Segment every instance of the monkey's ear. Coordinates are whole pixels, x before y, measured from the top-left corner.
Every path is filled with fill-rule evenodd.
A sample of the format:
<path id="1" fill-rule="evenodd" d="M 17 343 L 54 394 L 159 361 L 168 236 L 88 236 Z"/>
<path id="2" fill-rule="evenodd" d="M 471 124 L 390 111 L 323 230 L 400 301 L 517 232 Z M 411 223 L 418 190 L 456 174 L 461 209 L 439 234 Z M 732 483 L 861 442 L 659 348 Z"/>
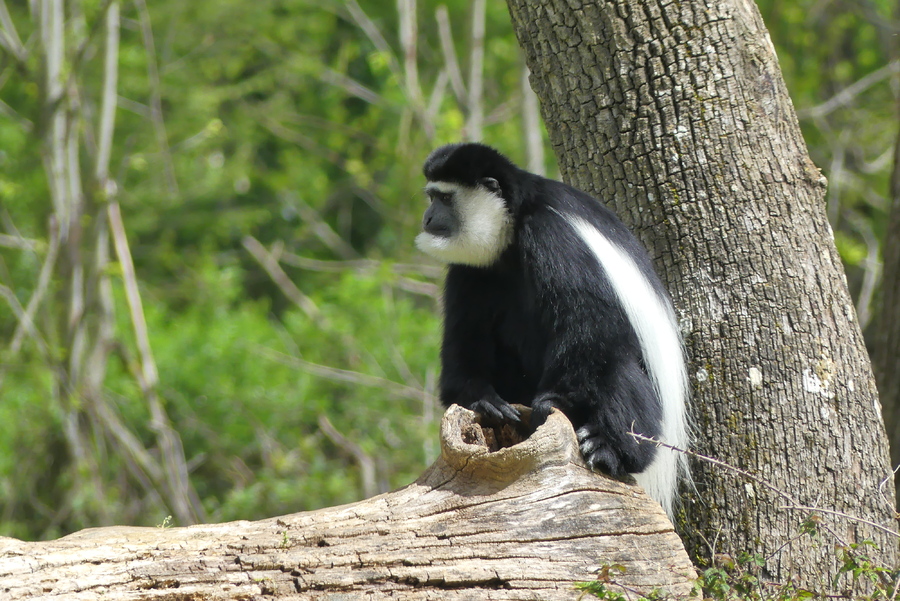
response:
<path id="1" fill-rule="evenodd" d="M 496 179 L 490 177 L 486 177 L 479 180 L 479 184 L 491 191 L 491 192 L 499 194 L 501 190 L 499 183 Z"/>

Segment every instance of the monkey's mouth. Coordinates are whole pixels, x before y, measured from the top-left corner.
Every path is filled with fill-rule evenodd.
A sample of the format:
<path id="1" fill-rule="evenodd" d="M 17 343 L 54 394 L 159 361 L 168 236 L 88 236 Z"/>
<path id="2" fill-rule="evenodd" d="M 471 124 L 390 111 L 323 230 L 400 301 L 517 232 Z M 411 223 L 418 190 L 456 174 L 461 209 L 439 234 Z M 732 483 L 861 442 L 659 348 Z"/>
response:
<path id="1" fill-rule="evenodd" d="M 423 227 L 424 233 L 443 238 L 450 238 L 452 234 L 452 230 L 449 225 L 437 224 L 427 224 Z"/>

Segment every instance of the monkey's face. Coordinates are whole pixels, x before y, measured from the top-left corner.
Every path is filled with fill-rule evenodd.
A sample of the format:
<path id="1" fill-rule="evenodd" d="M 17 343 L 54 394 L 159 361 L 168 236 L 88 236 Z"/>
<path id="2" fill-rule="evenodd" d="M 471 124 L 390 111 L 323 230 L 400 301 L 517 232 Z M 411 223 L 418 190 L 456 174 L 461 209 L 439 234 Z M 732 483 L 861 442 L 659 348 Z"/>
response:
<path id="1" fill-rule="evenodd" d="M 513 221 L 496 181 L 491 178 L 485 178 L 473 187 L 451 182 L 429 182 L 425 189 L 430 202 L 423 218 L 423 231 L 416 238 L 417 248 L 442 262 L 483 267 L 493 264 L 513 241 Z"/>

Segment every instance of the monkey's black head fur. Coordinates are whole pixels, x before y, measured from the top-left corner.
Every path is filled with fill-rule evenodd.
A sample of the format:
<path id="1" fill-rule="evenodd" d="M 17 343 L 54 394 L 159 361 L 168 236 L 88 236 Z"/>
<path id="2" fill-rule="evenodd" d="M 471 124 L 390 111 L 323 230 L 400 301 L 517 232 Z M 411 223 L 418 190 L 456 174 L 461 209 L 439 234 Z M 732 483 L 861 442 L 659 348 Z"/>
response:
<path id="1" fill-rule="evenodd" d="M 484 178 L 493 178 L 499 183 L 502 197 L 508 202 L 517 196 L 517 180 L 527 175 L 505 156 L 491 147 L 477 143 L 458 143 L 443 146 L 433 151 L 425 161 L 423 171 L 427 180 L 433 182 L 440 181 L 457 183 L 465 186 L 474 187 Z"/>

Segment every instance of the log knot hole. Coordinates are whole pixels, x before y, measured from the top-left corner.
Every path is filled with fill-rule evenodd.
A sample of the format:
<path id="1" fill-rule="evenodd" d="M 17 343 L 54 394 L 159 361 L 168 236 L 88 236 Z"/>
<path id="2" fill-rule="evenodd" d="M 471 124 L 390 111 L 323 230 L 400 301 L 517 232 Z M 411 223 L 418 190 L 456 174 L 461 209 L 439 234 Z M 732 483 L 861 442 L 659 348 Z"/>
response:
<path id="1" fill-rule="evenodd" d="M 537 472 L 550 465 L 564 465 L 569 463 L 584 466 L 575 434 L 570 422 L 561 412 L 554 410 L 545 423 L 532 432 L 530 426 L 531 408 L 517 405 L 522 417 L 522 425 L 504 424 L 495 427 L 482 422 L 481 416 L 467 409 L 454 405 L 447 410 L 441 423 L 441 457 L 448 467 L 463 473 L 495 481 L 511 481 L 531 472 Z"/>

